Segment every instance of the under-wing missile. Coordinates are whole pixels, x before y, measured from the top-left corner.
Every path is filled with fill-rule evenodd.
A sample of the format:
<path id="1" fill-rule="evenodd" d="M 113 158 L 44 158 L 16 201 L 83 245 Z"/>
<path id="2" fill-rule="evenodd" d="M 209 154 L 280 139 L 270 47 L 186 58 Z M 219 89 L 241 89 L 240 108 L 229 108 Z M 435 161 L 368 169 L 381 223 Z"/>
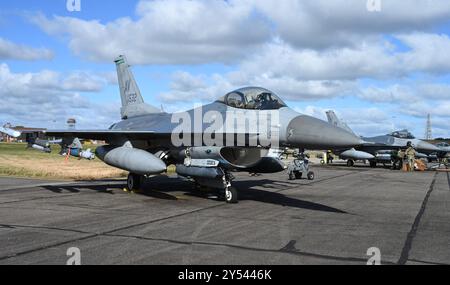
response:
<path id="1" fill-rule="evenodd" d="M 98 147 L 96 150 L 96 155 L 107 164 L 133 173 L 142 175 L 159 174 L 166 171 L 167 167 L 165 163 L 154 155 L 144 150 L 133 148 L 127 145 L 119 147 L 110 145 Z"/>
<path id="2" fill-rule="evenodd" d="M 29 141 L 28 147 L 33 148 L 33 149 L 48 153 L 51 153 L 51 149 L 49 141 L 36 138 L 36 139 Z"/>
<path id="3" fill-rule="evenodd" d="M 177 174 L 178 174 L 185 177 L 193 177 L 191 178 L 199 177 L 213 179 L 219 178 L 224 176 L 225 174 L 223 170 L 219 168 L 215 167 L 208 168 L 204 167 L 197 167 L 187 166 L 183 164 L 177 164 L 176 166 L 176 170 Z"/>
<path id="4" fill-rule="evenodd" d="M 220 147 L 215 146 L 211 147 L 194 147 L 183 150 L 176 154 L 178 159 L 197 160 L 215 160 L 219 162 L 222 167 L 233 169 L 246 169 L 254 166 L 260 162 L 262 158 L 268 154 L 268 150 L 261 148 L 252 148 L 230 147 Z"/>
<path id="5" fill-rule="evenodd" d="M 33 149 L 47 153 L 51 153 L 52 152 L 50 143 L 48 140 L 44 140 L 36 138 L 31 140 L 28 143 L 28 147 L 33 148 Z"/>
<path id="6" fill-rule="evenodd" d="M 13 129 L 2 127 L 0 127 L 0 132 L 8 135 L 9 136 L 16 138 L 20 137 L 21 133 L 21 132 L 13 130 Z"/>
<path id="7" fill-rule="evenodd" d="M 423 153 L 417 152 L 416 152 L 415 156 L 417 157 L 415 158 L 422 159 L 427 159 L 428 157 L 429 156 Z"/>
<path id="8" fill-rule="evenodd" d="M 33 144 L 46 148 L 50 148 L 50 142 L 47 140 L 35 139 L 33 143 Z"/>
<path id="9" fill-rule="evenodd" d="M 390 162 L 392 159 L 392 155 L 388 153 L 377 153 L 376 156 L 376 161 L 379 162 L 384 162 L 382 163 Z"/>
<path id="10" fill-rule="evenodd" d="M 348 150 L 343 152 L 339 155 L 342 159 L 364 160 L 369 160 L 374 159 L 374 156 L 371 154 L 366 152 L 360 151 L 358 151 L 353 148 L 353 149 Z"/>
<path id="11" fill-rule="evenodd" d="M 33 144 L 32 143 L 31 148 L 44 152 L 49 153 L 51 153 L 51 149 L 48 147 L 46 147 L 41 145 L 35 144 Z"/>

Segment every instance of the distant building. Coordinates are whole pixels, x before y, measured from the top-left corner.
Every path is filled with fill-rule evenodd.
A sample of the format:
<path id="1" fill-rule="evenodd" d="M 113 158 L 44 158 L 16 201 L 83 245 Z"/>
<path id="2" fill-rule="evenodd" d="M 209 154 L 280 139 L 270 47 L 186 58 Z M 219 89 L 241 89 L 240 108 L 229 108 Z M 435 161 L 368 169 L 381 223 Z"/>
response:
<path id="1" fill-rule="evenodd" d="M 21 132 L 21 136 L 17 138 L 12 138 L 6 135 L 6 139 L 4 138 L 5 143 L 6 142 L 27 142 L 31 139 L 34 138 L 38 138 L 43 139 L 46 137 L 44 133 L 47 130 L 44 128 L 34 128 L 19 126 L 15 126 L 17 127 L 11 127 L 11 129 Z"/>

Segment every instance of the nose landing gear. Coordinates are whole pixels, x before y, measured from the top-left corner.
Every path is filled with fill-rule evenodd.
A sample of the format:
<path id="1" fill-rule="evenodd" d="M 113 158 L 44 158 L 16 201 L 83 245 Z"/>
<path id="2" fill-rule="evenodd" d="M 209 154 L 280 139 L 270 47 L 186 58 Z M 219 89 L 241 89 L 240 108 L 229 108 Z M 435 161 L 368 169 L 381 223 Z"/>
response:
<path id="1" fill-rule="evenodd" d="M 230 204 L 234 204 L 238 203 L 238 193 L 236 188 L 231 186 L 230 186 L 225 189 L 225 201 Z"/>

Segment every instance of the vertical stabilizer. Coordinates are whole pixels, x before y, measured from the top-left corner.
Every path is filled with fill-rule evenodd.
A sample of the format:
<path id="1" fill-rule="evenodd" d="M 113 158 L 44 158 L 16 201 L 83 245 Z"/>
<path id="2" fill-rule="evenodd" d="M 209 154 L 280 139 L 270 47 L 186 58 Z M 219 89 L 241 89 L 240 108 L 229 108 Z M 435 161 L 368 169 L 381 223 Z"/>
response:
<path id="1" fill-rule="evenodd" d="M 123 119 L 147 114 L 158 113 L 162 112 L 157 108 L 152 106 L 145 103 L 132 73 L 128 64 L 126 57 L 121 54 L 115 61 L 116 65 L 119 85 L 122 105 L 121 111 L 121 115 Z"/>
<path id="2" fill-rule="evenodd" d="M 352 134 L 356 135 L 350 128 L 346 123 L 340 121 L 334 112 L 334 111 L 331 110 L 326 112 L 327 118 L 329 123 L 335 126 L 345 130 Z"/>

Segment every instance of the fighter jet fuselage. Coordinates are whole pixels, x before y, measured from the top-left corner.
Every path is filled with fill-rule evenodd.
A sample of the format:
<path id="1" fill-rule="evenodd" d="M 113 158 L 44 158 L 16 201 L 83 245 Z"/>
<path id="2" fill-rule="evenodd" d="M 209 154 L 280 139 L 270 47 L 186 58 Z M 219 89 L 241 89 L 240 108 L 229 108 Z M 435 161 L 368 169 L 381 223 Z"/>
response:
<path id="1" fill-rule="evenodd" d="M 381 136 L 371 137 L 361 137 L 366 142 L 374 144 L 372 149 L 376 150 L 378 147 L 378 150 L 397 150 L 406 148 L 409 141 L 417 152 L 427 155 L 437 152 L 439 148 L 429 143 L 419 139 L 417 139 L 410 134 L 405 137 L 400 137 L 398 134 L 402 132 L 405 133 L 409 133 L 405 130 L 401 130 L 403 131 L 398 131 L 391 134 Z M 360 145 L 359 149 L 370 148 L 370 144 L 365 144 L 361 146 Z M 387 148 L 383 146 L 390 146 Z"/>
<path id="2" fill-rule="evenodd" d="M 114 124 L 107 130 L 71 130 L 47 131 L 48 136 L 63 137 L 63 147 L 73 144 L 74 139 L 92 139 L 103 140 L 108 144 L 97 148 L 96 155 L 107 164 L 130 172 L 128 179 L 128 188 L 132 189 L 138 187 L 143 177 L 163 173 L 171 163 L 176 166 L 176 172 L 180 175 L 190 178 L 200 185 L 215 188 L 224 189 L 227 202 L 236 202 L 236 190 L 231 187 L 232 171 L 265 172 L 277 172 L 286 168 L 278 158 L 267 156 L 270 148 L 289 147 L 314 149 L 345 148 L 356 146 L 361 143 L 361 139 L 354 135 L 319 119 L 297 113 L 286 105 L 274 92 L 258 87 L 240 88 L 207 105 L 197 105 L 185 112 L 169 114 L 145 103 L 124 56 L 120 56 L 116 61 L 122 105 L 121 112 L 122 120 Z"/>
<path id="3" fill-rule="evenodd" d="M 369 160 L 371 166 L 376 166 L 376 162 L 387 163 L 392 162 L 394 153 L 401 149 L 406 149 L 409 142 L 416 151 L 416 158 L 429 158 L 430 155 L 439 151 L 439 148 L 429 143 L 419 139 L 416 139 L 411 133 L 406 130 L 401 130 L 385 135 L 370 137 L 361 137 L 364 142 L 358 146 L 352 149 L 340 148 L 334 148 L 333 152 L 342 158 L 348 160 L 348 164 L 349 166 L 353 165 L 355 160 Z M 348 127 L 347 125 L 339 120 L 333 111 L 328 111 L 327 115 L 329 123 L 342 128 L 350 133 L 353 133 Z"/>

